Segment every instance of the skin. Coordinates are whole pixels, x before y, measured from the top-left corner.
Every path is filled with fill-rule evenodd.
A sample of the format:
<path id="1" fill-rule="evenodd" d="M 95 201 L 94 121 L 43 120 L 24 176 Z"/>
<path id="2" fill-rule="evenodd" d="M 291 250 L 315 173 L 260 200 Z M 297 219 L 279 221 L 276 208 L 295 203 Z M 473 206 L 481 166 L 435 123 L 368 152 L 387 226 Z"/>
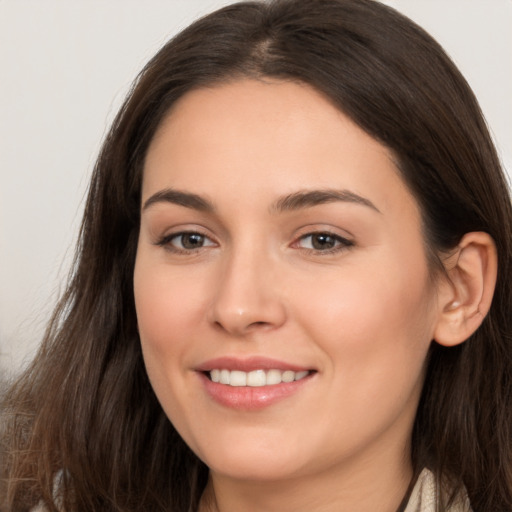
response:
<path id="1" fill-rule="evenodd" d="M 429 273 L 418 205 L 400 177 L 390 151 L 370 137 L 311 87 L 293 82 L 242 80 L 187 93 L 174 107 L 160 127 L 148 151 L 143 178 L 141 225 L 134 277 L 135 300 L 144 359 L 150 380 L 165 412 L 190 447 L 211 469 L 201 509 L 225 511 L 394 511 L 401 502 L 412 475 L 409 455 L 412 426 L 423 382 L 426 355 L 439 320 L 438 282 Z M 240 358 L 263 355 L 316 371 L 296 393 L 256 412 L 231 408 L 216 403 L 206 391 L 197 369 L 205 360 L 225 356 Z M 363 200 L 336 200 L 289 209 L 275 208 L 280 198 L 299 192 L 328 189 L 349 191 Z M 213 204 L 213 212 L 181 205 L 154 195 L 170 188 L 198 195 Z M 314 249 L 310 234 L 327 232 L 335 236 L 334 250 Z M 182 231 L 204 234 L 204 243 L 193 249 L 182 249 Z"/>

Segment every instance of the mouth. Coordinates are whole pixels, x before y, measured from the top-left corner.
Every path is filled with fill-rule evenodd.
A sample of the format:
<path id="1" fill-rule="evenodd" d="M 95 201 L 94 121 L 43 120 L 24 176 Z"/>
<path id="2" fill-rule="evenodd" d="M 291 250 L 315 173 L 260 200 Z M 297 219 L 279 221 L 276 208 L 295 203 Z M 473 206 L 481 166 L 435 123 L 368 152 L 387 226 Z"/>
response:
<path id="1" fill-rule="evenodd" d="M 204 372 L 205 376 L 212 382 L 235 387 L 261 387 L 277 385 L 284 383 L 289 383 L 302 380 L 312 374 L 314 370 L 304 370 L 298 371 L 274 369 L 258 369 L 247 372 L 240 370 L 233 370 L 216 368 L 209 371 Z"/>
<path id="2" fill-rule="evenodd" d="M 309 388 L 315 380 L 318 370 L 262 357 L 253 357 L 246 359 L 227 357 L 222 357 L 204 363 L 196 370 L 201 379 L 206 394 L 218 404 L 228 408 L 244 411 L 260 410 L 300 393 L 300 390 Z"/>

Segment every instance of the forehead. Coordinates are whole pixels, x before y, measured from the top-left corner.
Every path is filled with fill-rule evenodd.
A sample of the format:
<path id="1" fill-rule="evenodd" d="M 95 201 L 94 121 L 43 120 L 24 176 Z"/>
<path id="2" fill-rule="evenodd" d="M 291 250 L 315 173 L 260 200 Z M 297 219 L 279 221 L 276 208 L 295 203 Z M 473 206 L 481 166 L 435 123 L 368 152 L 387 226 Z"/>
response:
<path id="1" fill-rule="evenodd" d="M 244 79 L 239 81 L 190 91 L 177 102 L 159 127 L 147 154 L 143 184 L 143 199 L 165 187 L 173 187 L 204 195 L 217 195 L 219 200 L 243 196 L 246 189 L 267 192 L 269 202 L 272 195 L 291 193 L 298 189 L 311 188 L 344 188 L 362 195 L 368 194 L 384 208 L 406 206 L 416 209 L 416 202 L 404 185 L 390 150 L 367 134 L 316 90 L 304 84 L 286 81 L 264 81 Z M 256 200 L 254 194 L 248 194 L 247 200 Z"/>

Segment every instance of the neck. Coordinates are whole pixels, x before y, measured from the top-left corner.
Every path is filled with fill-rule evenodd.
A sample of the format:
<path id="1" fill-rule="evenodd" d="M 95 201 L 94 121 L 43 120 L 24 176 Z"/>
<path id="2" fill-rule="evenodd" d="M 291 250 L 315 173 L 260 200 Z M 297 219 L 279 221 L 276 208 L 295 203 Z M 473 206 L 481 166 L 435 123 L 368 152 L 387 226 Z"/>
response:
<path id="1" fill-rule="evenodd" d="M 396 512 L 402 501 L 412 477 L 412 469 L 407 452 L 403 452 L 391 462 L 385 454 L 381 454 L 387 463 L 383 464 L 380 456 L 360 461 L 356 464 L 346 464 L 328 469 L 322 474 L 311 475 L 305 474 L 299 477 L 276 481 L 253 481 L 241 480 L 212 472 L 199 508 L 200 512 L 233 512 L 241 510 L 245 512 L 283 512 L 287 511 L 300 512 L 337 512 L 344 510 L 363 512 Z"/>

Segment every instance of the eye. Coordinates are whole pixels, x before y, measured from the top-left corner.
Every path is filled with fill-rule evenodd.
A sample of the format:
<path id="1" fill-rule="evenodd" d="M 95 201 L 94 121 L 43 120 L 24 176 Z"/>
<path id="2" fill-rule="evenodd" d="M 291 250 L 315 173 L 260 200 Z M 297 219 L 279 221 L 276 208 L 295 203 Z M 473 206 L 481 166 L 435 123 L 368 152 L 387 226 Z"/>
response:
<path id="1" fill-rule="evenodd" d="M 170 250 L 177 252 L 188 252 L 200 249 L 206 247 L 216 245 L 211 239 L 199 232 L 181 232 L 171 234 L 164 237 L 158 242 L 158 245 L 164 246 Z"/>
<path id="2" fill-rule="evenodd" d="M 335 234 L 327 232 L 316 232 L 301 236 L 297 243 L 300 248 L 313 251 L 328 252 L 335 252 L 354 245 L 350 240 Z"/>

